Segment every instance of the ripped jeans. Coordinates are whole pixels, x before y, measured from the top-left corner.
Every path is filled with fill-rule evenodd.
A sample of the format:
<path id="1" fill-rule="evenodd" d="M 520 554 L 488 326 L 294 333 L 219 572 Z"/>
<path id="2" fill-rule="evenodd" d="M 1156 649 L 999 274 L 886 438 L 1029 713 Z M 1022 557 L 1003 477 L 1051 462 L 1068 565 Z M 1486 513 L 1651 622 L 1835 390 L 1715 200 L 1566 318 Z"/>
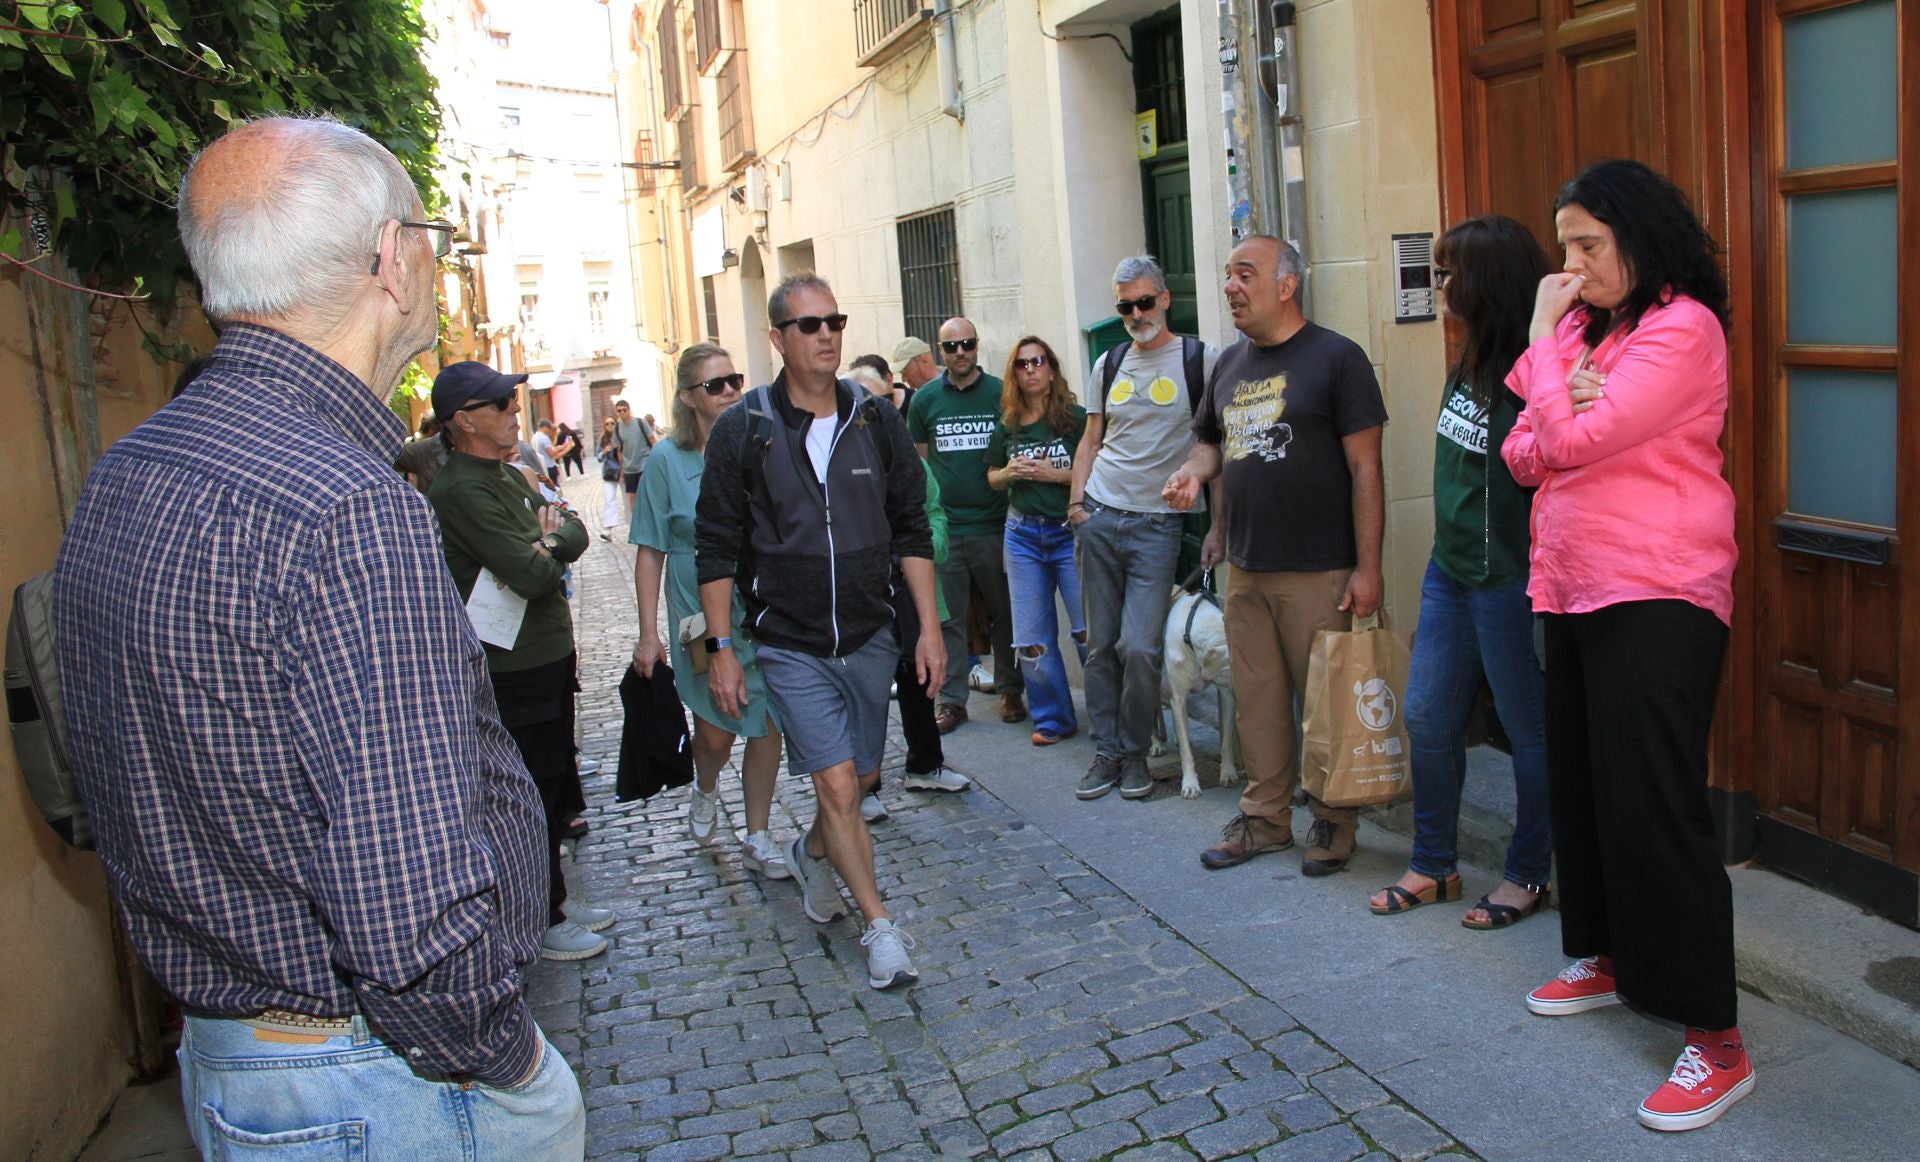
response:
<path id="1" fill-rule="evenodd" d="M 1056 593 L 1069 612 L 1071 634 L 1083 664 L 1086 656 L 1086 631 L 1080 584 L 1074 557 L 1074 536 L 1066 523 L 1052 518 L 1009 513 L 1005 527 L 1004 556 L 1012 611 L 1014 652 L 1025 682 L 1031 715 L 1036 731 L 1063 736 L 1078 729 L 1065 663 L 1060 651 Z"/>

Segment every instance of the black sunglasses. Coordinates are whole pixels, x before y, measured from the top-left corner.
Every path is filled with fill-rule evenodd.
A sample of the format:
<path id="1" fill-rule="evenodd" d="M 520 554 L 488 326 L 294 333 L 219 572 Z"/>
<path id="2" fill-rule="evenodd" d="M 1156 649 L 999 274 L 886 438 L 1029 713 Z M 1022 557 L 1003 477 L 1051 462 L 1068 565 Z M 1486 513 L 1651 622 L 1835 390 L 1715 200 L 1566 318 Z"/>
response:
<path id="1" fill-rule="evenodd" d="M 816 334 L 823 324 L 831 331 L 837 333 L 844 330 L 848 322 L 848 316 L 844 314 L 835 314 L 827 316 L 802 316 L 788 319 L 774 324 L 774 329 L 778 330 L 792 325 L 804 334 Z"/>
<path id="2" fill-rule="evenodd" d="M 1017 357 L 1012 361 L 1014 367 L 1018 370 L 1025 370 L 1029 368 L 1040 368 L 1048 365 L 1048 357 L 1042 354 L 1031 357 Z"/>
<path id="3" fill-rule="evenodd" d="M 730 389 L 734 391 L 741 391 L 744 381 L 744 374 L 736 372 L 715 377 L 689 385 L 685 390 L 702 390 L 710 396 L 719 396 L 724 394 Z"/>
<path id="4" fill-rule="evenodd" d="M 467 412 L 489 407 L 501 412 L 506 411 L 515 397 L 512 393 L 492 400 L 474 402 L 457 409 L 458 412 Z"/>
<path id="5" fill-rule="evenodd" d="M 1127 316 L 1136 311 L 1144 312 L 1151 309 L 1157 304 L 1158 292 L 1130 300 L 1122 300 L 1116 303 L 1116 312 L 1122 316 Z"/>
<path id="6" fill-rule="evenodd" d="M 978 342 L 977 337 L 948 341 L 943 341 L 939 344 L 944 352 L 950 354 L 961 351 L 972 352 L 977 348 Z"/>

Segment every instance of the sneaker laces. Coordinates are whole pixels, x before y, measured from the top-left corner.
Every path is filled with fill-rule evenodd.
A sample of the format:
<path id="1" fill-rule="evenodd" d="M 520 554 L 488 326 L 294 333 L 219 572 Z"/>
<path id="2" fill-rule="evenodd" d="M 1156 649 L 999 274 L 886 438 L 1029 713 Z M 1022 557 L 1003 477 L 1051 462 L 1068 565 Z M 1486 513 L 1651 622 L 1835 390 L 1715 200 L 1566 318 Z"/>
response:
<path id="1" fill-rule="evenodd" d="M 863 947 L 869 947 L 882 937 L 891 936 L 906 950 L 911 950 L 917 947 L 917 943 L 912 936 L 896 925 L 890 925 L 886 928 L 870 926 L 859 941 Z"/>
<path id="2" fill-rule="evenodd" d="M 1335 830 L 1335 825 L 1331 820 L 1323 819 L 1316 819 L 1310 828 L 1308 836 L 1308 846 L 1313 847 L 1330 849 L 1333 845 Z"/>
<path id="3" fill-rule="evenodd" d="M 1238 836 L 1242 841 L 1244 845 L 1251 845 L 1252 841 L 1251 825 L 1253 820 L 1251 816 L 1241 813 L 1236 815 L 1222 828 L 1221 835 L 1222 840 L 1231 841 Z"/>
<path id="4" fill-rule="evenodd" d="M 1570 985 L 1591 979 L 1598 979 L 1601 975 L 1594 966 L 1595 962 L 1594 958 L 1585 958 L 1575 961 L 1559 974 L 1558 979 Z"/>
<path id="5" fill-rule="evenodd" d="M 1696 1045 L 1687 1045 L 1677 1060 L 1667 1083 L 1691 1092 L 1712 1076 L 1713 1068 Z"/>

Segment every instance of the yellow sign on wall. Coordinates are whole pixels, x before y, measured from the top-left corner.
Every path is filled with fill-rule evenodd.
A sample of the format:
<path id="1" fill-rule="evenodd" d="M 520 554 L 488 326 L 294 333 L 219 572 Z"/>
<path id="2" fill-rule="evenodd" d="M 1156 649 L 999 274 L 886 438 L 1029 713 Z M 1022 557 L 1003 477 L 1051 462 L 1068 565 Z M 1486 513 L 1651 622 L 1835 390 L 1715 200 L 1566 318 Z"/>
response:
<path id="1" fill-rule="evenodd" d="M 1137 159 L 1146 160 L 1156 156 L 1158 150 L 1157 131 L 1157 109 L 1136 113 L 1136 137 Z"/>

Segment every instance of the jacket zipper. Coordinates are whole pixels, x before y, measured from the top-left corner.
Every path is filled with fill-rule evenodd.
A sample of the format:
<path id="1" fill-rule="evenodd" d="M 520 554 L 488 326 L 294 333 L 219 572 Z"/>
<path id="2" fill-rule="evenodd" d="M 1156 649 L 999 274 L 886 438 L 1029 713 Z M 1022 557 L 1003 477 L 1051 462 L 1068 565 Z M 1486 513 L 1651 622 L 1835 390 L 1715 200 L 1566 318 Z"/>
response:
<path id="1" fill-rule="evenodd" d="M 829 453 L 826 469 L 819 483 L 825 514 L 829 559 L 830 597 L 830 622 L 833 634 L 833 656 L 838 657 L 840 648 L 840 635 L 838 615 L 837 553 L 835 548 L 830 490 L 831 468 L 838 445 L 846 429 L 851 424 L 839 425 L 837 407 L 833 420 L 837 426 L 829 445 Z"/>

